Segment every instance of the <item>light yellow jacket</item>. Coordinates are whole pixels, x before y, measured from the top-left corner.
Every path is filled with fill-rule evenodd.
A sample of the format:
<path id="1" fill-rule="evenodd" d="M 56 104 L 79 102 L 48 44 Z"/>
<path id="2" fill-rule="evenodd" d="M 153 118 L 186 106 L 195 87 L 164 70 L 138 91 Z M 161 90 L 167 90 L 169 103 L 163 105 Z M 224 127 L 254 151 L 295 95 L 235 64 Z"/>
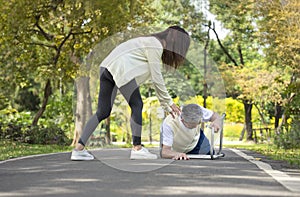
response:
<path id="1" fill-rule="evenodd" d="M 150 79 L 154 85 L 157 97 L 161 104 L 163 108 L 167 111 L 171 111 L 170 105 L 174 104 L 165 86 L 164 80 L 161 71 L 162 66 L 161 59 L 163 51 L 163 47 L 159 40 L 154 37 L 150 36 L 148 37 L 140 37 L 131 39 L 117 46 L 103 61 L 100 66 L 108 69 L 108 70 L 112 75 L 115 82 L 118 88 L 122 87 L 133 79 L 135 79 L 138 85 L 139 85 L 149 79 Z"/>

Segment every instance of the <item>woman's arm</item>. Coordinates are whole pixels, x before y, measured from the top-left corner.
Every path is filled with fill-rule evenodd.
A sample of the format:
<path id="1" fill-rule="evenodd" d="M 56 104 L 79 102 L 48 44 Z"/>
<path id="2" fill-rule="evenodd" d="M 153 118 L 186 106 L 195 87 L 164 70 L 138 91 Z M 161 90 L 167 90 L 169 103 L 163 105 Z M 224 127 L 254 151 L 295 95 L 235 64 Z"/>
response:
<path id="1" fill-rule="evenodd" d="M 168 92 L 162 75 L 161 68 L 162 67 L 161 60 L 163 49 L 161 45 L 157 39 L 154 40 L 159 43 L 157 47 L 155 47 L 147 48 L 146 51 L 150 72 L 152 82 L 153 82 L 156 94 L 164 110 L 171 113 L 174 118 L 175 114 L 179 115 L 180 111 L 180 109 L 178 106 L 174 104 L 172 99 Z"/>

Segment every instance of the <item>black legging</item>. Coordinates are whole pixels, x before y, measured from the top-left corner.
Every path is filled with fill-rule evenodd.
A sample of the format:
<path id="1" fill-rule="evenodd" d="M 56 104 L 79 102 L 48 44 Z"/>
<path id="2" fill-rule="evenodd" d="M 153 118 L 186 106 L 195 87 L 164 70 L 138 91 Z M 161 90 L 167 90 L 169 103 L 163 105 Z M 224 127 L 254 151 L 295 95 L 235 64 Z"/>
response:
<path id="1" fill-rule="evenodd" d="M 105 68 L 101 68 L 100 73 L 100 88 L 98 100 L 98 107 L 96 113 L 90 118 L 85 127 L 79 140 L 79 143 L 85 146 L 86 143 L 91 134 L 92 134 L 100 122 L 109 116 L 111 112 L 118 88 L 117 87 L 110 72 Z M 143 104 L 138 85 L 134 79 L 127 84 L 118 89 L 124 97 L 128 103 L 131 109 L 131 118 L 130 122 L 132 133 L 133 145 L 140 145 L 141 143 L 142 116 L 142 112 Z"/>

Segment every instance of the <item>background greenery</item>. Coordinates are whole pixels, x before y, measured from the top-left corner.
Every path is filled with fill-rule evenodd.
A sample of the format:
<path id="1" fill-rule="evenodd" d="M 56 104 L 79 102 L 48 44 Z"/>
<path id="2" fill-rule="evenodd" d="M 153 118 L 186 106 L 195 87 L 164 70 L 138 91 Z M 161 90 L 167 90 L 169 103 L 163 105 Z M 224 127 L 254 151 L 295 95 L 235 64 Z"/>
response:
<path id="1" fill-rule="evenodd" d="M 299 64 L 300 60 L 299 49 L 300 44 L 299 11 L 300 3 L 296 0 L 278 1 L 262 0 L 258 2 L 253 0 L 239 0 L 235 1 L 215 0 L 206 1 L 184 0 L 169 1 L 165 0 L 108 0 L 91 0 L 87 1 L 77 0 L 38 0 L 33 2 L 28 0 L 1 0 L 0 17 L 1 21 L 0 28 L 0 125 L 1 151 L 14 156 L 13 147 L 20 147 L 24 150 L 36 147 L 52 147 L 60 146 L 64 149 L 70 145 L 74 134 L 74 116 L 76 104 L 74 93 L 74 82 L 86 64 L 86 58 L 100 42 L 120 32 L 132 31 L 142 28 L 151 29 L 155 27 L 163 29 L 171 25 L 180 25 L 189 32 L 193 41 L 201 44 L 202 48 L 189 51 L 190 60 L 198 60 L 185 63 L 184 67 L 178 71 L 181 75 L 174 80 L 170 75 L 165 75 L 169 90 L 176 103 L 181 105 L 192 101 L 219 112 L 226 111 L 225 137 L 230 140 L 238 140 L 245 130 L 244 140 L 268 145 L 275 149 L 274 155 L 282 155 L 279 150 L 284 150 L 291 155 L 293 150 L 298 150 L 300 145 L 300 83 L 299 79 L 300 71 Z M 156 116 L 159 105 L 152 87 L 147 84 L 140 88 L 144 99 L 143 126 L 143 141 L 157 141 L 159 137 L 159 127 L 161 120 Z M 128 119 L 129 109 L 123 99 L 118 97 L 110 119 L 111 138 L 129 144 L 131 140 Z M 204 65 L 212 68 L 209 73 L 220 72 L 226 91 L 226 97 L 214 94 L 219 90 L 213 85 L 221 80 L 205 74 Z M 221 36 L 222 31 L 217 28 L 205 10 L 214 14 L 228 32 L 226 36 Z M 103 122 L 92 136 L 91 141 L 97 141 L 102 137 L 99 131 L 107 131 L 107 122 Z M 271 128 L 271 135 L 260 137 L 259 128 Z M 176 89 L 187 90 L 190 86 L 193 91 L 180 94 Z M 91 71 L 91 82 L 95 75 Z M 223 102 L 227 109 L 222 108 Z M 19 155 L 27 154 L 22 151 Z M 258 132 L 256 139 L 254 132 Z M 96 90 L 92 95 L 97 94 Z"/>

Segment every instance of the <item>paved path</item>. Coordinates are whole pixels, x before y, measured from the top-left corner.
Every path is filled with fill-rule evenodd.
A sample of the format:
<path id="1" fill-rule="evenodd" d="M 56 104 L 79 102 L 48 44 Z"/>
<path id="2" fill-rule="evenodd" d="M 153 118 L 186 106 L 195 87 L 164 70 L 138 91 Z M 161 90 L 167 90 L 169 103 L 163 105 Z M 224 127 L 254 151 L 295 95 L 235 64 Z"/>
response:
<path id="1" fill-rule="evenodd" d="M 237 150 L 229 149 L 224 150 L 226 156 L 217 160 L 204 160 L 174 161 L 165 159 L 151 160 L 129 160 L 129 149 L 102 149 L 92 151 L 97 159 L 93 161 L 83 162 L 79 162 L 69 161 L 70 153 L 63 153 L 31 157 L 0 162 L 0 196 L 53 196 L 64 197 L 89 196 L 111 197 L 118 196 L 122 197 L 131 196 L 217 196 L 270 196 L 274 197 L 289 196 L 300 196 L 300 175 L 299 171 L 284 173 L 280 171 L 269 168 L 267 164 L 256 160 L 256 159 Z M 297 184 L 289 185 L 291 179 Z M 151 151 L 158 152 L 157 148 Z"/>

